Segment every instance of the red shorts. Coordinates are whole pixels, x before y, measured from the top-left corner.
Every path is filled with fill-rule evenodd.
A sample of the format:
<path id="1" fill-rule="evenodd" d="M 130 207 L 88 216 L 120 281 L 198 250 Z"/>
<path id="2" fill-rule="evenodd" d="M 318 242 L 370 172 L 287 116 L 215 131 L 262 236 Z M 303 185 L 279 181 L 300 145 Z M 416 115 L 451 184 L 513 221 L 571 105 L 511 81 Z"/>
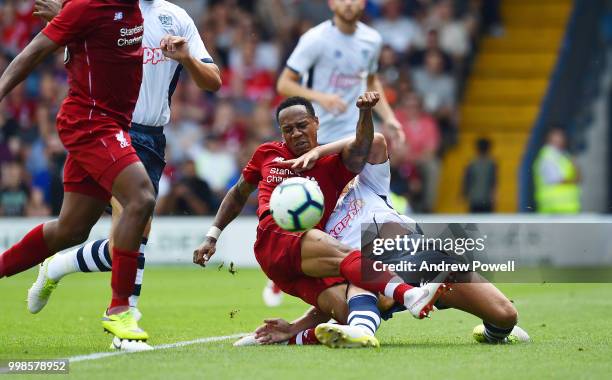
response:
<path id="1" fill-rule="evenodd" d="M 305 275 L 301 269 L 301 238 L 303 233 L 288 232 L 277 226 L 272 217 L 268 215 L 259 223 L 257 231 L 257 238 L 254 246 L 255 256 L 265 274 L 284 292 L 299 298 L 311 305 L 318 307 L 317 298 L 325 290 L 337 284 L 346 283 L 345 279 L 339 277 L 321 278 L 316 278 Z"/>
<path id="2" fill-rule="evenodd" d="M 110 201 L 113 182 L 118 174 L 129 165 L 140 161 L 132 145 L 129 133 L 110 119 L 100 120 L 74 119 L 63 115 L 59 116 L 57 126 L 60 139 L 69 153 L 64 168 L 64 191 L 80 193 L 106 201 Z"/>

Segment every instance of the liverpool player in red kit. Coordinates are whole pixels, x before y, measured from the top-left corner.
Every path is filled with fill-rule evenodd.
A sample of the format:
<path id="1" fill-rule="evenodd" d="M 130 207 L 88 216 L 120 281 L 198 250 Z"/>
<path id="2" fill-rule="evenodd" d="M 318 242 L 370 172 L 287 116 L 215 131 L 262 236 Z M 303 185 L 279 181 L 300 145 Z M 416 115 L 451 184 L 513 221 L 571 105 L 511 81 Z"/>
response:
<path id="1" fill-rule="evenodd" d="M 140 328 L 129 310 L 128 299 L 132 293 L 137 269 L 137 258 L 143 230 L 153 211 L 155 200 L 154 189 L 132 146 L 128 131 L 139 92 L 142 75 L 142 51 L 143 21 L 137 0 L 65 0 L 61 11 L 8 66 L 0 79 L 0 101 L 46 57 L 62 46 L 66 46 L 65 60 L 70 88 L 57 117 L 57 130 L 69 154 L 64 169 L 64 199 L 59 218 L 36 227 L 19 242 L 0 255 L 0 278 L 16 274 L 34 266 L 57 252 L 84 242 L 93 226 L 101 216 L 112 195 L 121 203 L 125 210 L 115 231 L 112 266 L 112 300 L 102 320 L 103 328 L 121 339 L 145 341 L 149 335 Z"/>
<path id="2" fill-rule="evenodd" d="M 330 315 L 338 315 L 331 307 L 330 297 L 336 296 L 329 290 L 336 284 L 346 282 L 375 293 L 382 293 L 402 304 L 417 318 L 422 318 L 428 313 L 443 288 L 440 283 L 431 283 L 419 288 L 412 287 L 390 272 L 376 272 L 367 279 L 362 274 L 362 262 L 366 268 L 369 263 L 362 258 L 360 251 L 353 250 L 319 229 L 313 229 L 303 233 L 286 232 L 277 226 L 270 214 L 269 202 L 272 191 L 284 179 L 300 175 L 317 181 L 324 195 L 325 211 L 318 228 L 325 225 L 343 189 L 363 168 L 368 158 L 374 135 L 373 131 L 372 110 L 380 98 L 379 93 L 369 92 L 359 97 L 356 104 L 359 109 L 359 119 L 354 140 L 345 146 L 341 153 L 321 158 L 313 168 L 298 174 L 282 163 L 300 156 L 317 146 L 317 131 L 319 123 L 311 103 L 304 98 L 294 97 L 286 100 L 277 108 L 277 117 L 284 141 L 263 144 L 257 149 L 238 182 L 226 195 L 216 215 L 213 227 L 208 231 L 206 239 L 194 253 L 194 262 L 203 266 L 215 252 L 216 243 L 223 229 L 240 213 L 250 194 L 257 188 L 259 205 L 258 210 L 259 222 L 254 250 L 256 258 L 266 275 L 285 292 L 300 298 Z"/>

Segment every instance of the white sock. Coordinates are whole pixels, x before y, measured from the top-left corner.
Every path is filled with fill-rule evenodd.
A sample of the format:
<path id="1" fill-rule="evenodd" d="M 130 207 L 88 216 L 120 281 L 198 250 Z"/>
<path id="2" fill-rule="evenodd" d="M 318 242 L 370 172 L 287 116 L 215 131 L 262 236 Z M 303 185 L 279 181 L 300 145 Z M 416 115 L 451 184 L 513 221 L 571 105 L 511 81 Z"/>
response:
<path id="1" fill-rule="evenodd" d="M 78 265 L 75 265 L 75 261 L 72 256 L 76 254 L 76 250 L 75 250 L 62 254 L 57 254 L 49 261 L 47 272 L 47 276 L 54 281 L 58 281 L 66 275 L 72 273 L 79 272 Z"/>
<path id="2" fill-rule="evenodd" d="M 87 243 L 80 247 L 65 253 L 56 255 L 49 263 L 48 272 L 48 276 L 56 282 L 66 275 L 77 272 L 106 272 L 111 270 L 112 263 L 110 258 L 110 254 L 108 250 L 108 238 Z"/>
<path id="3" fill-rule="evenodd" d="M 135 282 L 135 286 L 133 294 L 129 298 L 129 303 L 130 307 L 137 307 L 138 305 L 139 299 L 141 292 L 143 280 L 145 263 L 145 258 L 144 254 L 147 242 L 147 238 L 143 238 L 141 242 L 139 253 L 136 279 Z"/>

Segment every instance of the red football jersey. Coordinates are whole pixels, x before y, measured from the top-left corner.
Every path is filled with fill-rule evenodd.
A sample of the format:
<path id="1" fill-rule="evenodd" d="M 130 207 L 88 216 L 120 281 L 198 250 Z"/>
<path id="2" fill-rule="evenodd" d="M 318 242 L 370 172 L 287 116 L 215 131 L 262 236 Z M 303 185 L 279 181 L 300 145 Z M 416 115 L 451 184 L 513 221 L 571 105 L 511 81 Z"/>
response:
<path id="1" fill-rule="evenodd" d="M 280 166 L 278 162 L 296 158 L 284 143 L 278 142 L 271 142 L 260 145 L 242 172 L 244 179 L 248 182 L 258 186 L 258 208 L 257 213 L 260 217 L 263 212 L 269 209 L 269 203 L 271 195 L 276 186 L 287 178 L 298 176 L 316 180 L 324 196 L 324 215 L 316 228 L 324 226 L 333 210 L 343 189 L 356 175 L 346 168 L 339 154 L 332 155 L 321 158 L 312 169 L 301 173 L 296 173 L 289 168 Z"/>
<path id="2" fill-rule="evenodd" d="M 143 55 L 141 46 L 143 35 L 143 20 L 137 0 L 65 0 L 61 12 L 41 31 L 56 44 L 66 47 L 65 64 L 68 72 L 69 92 L 62 105 L 58 119 L 62 117 L 74 117 L 92 120 L 102 120 L 110 118 L 124 128 L 129 127 L 141 84 Z"/>

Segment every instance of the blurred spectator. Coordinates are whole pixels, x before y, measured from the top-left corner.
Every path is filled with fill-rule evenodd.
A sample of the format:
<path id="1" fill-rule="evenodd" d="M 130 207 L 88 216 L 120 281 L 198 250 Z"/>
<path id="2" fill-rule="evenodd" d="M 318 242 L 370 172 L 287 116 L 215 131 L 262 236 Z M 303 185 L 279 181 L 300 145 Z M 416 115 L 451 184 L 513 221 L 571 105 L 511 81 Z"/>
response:
<path id="1" fill-rule="evenodd" d="M 207 182 L 210 187 L 216 194 L 219 198 L 224 195 L 228 184 L 238 170 L 234 153 L 226 149 L 221 136 L 215 135 L 210 135 L 205 140 L 204 146 L 200 148 L 194 156 L 195 163 L 198 177 Z"/>
<path id="2" fill-rule="evenodd" d="M 429 52 L 438 52 L 442 56 L 443 62 L 444 72 L 448 73 L 452 73 L 453 69 L 453 61 L 451 56 L 442 51 L 439 44 L 439 34 L 436 29 L 432 29 L 427 32 L 426 43 L 425 47 L 421 49 L 417 49 L 410 54 L 410 59 L 409 59 L 411 66 L 417 67 L 417 68 L 425 66 L 425 58 Z"/>
<path id="3" fill-rule="evenodd" d="M 331 17 L 327 0 L 172 0 L 185 9 L 199 27 L 207 48 L 222 71 L 223 88 L 216 96 L 203 92 L 192 82 L 180 79 L 172 100 L 172 119 L 165 130 L 167 137 L 167 168 L 160 190 L 160 199 L 175 193 L 184 194 L 184 183 L 179 186 L 185 170 L 183 162 L 195 162 L 195 178 L 205 182 L 215 197 L 221 196 L 240 176 L 240 168 L 249 160 L 257 144 L 281 138 L 274 117 L 274 109 L 280 100 L 275 88 L 278 73 L 301 35 L 310 28 Z M 363 21 L 378 28 L 388 44 L 381 53 L 379 76 L 388 99 L 401 117 L 408 118 L 407 94 L 415 90 L 423 96 L 425 108 L 442 131 L 444 147 L 452 139 L 456 116 L 456 83 L 460 83 L 461 69 L 448 76 L 450 55 L 459 53 L 464 56 L 470 52 L 471 20 L 476 20 L 481 11 L 483 22 L 487 26 L 489 14 L 495 16 L 498 0 L 463 0 L 456 3 L 458 12 L 437 0 L 369 0 Z M 55 117 L 68 88 L 62 50 L 53 56 L 23 84 L 14 90 L 0 106 L 0 165 L 15 161 L 20 162 L 19 189 L 28 192 L 20 213 L 45 215 L 48 209 L 57 215 L 63 197 L 62 176 L 65 153 L 55 130 Z M 43 23 L 31 15 L 33 0 L 0 0 L 0 71 L 4 71 L 10 60 L 40 29 Z M 394 158 L 393 185 L 397 192 L 422 210 L 430 208 L 427 196 L 431 196 L 428 169 L 415 158 L 401 160 Z M 415 132 L 407 154 L 416 156 L 422 141 L 417 143 L 420 134 Z M 442 70 L 438 71 L 436 62 L 427 64 L 428 56 L 442 55 Z M 255 213 L 254 196 L 245 209 L 247 213 Z M 405 122 L 405 129 L 409 129 L 419 122 Z M 461 49 L 452 44 L 459 40 Z M 435 139 L 427 143 L 439 145 Z M 191 207 L 189 212 L 201 212 Z"/>
<path id="4" fill-rule="evenodd" d="M 442 50 L 459 60 L 463 59 L 468 54 L 470 47 L 470 35 L 466 21 L 455 18 L 454 5 L 453 0 L 442 0 L 434 7 L 428 22 L 428 27 L 437 29 L 440 33 L 440 45 Z"/>
<path id="5" fill-rule="evenodd" d="M 181 166 L 180 178 L 167 195 L 160 197 L 157 208 L 158 213 L 164 215 L 199 215 L 214 214 L 218 205 L 216 200 L 208 184 L 197 176 L 195 163 L 191 160 L 184 162 Z"/>
<path id="6" fill-rule="evenodd" d="M 580 198 L 580 185 L 581 177 L 579 169 L 567 150 L 567 138 L 564 130 L 560 128 L 552 128 L 547 135 L 545 145 L 541 148 L 535 161 L 533 167 L 535 191 L 536 209 L 538 213 L 571 214 L 578 213 L 581 207 Z"/>
<path id="7" fill-rule="evenodd" d="M 23 167 L 16 161 L 4 163 L 1 168 L 0 197 L 0 215 L 12 217 L 20 216 L 24 216 L 30 192 L 25 180 Z"/>
<path id="8" fill-rule="evenodd" d="M 406 95 L 396 111 L 396 116 L 403 126 L 406 139 L 406 145 L 397 147 L 393 152 L 401 162 L 402 166 L 407 165 L 418 171 L 421 182 L 419 190 L 422 194 L 415 200 L 415 192 L 411 192 L 411 205 L 414 211 L 427 213 L 432 211 L 437 195 L 437 190 L 439 178 L 439 161 L 436 154 L 440 146 L 440 136 L 435 119 L 423 111 L 421 98 L 413 92 Z M 413 170 L 404 169 L 403 172 L 410 172 Z"/>
<path id="9" fill-rule="evenodd" d="M 34 35 L 41 29 L 42 22 L 32 15 L 34 8 L 34 0 L 15 0 L 13 1 L 5 1 L 2 8 L 0 26 L 0 40 L 2 48 L 10 54 L 15 55 L 23 49 Z"/>
<path id="10" fill-rule="evenodd" d="M 453 145 L 456 139 L 456 128 L 455 124 L 456 116 L 456 83 L 453 77 L 444 73 L 443 58 L 439 52 L 431 51 L 425 55 L 425 67 L 414 71 L 413 79 L 415 90 L 423 97 L 425 110 L 433 115 L 438 121 L 443 137 L 443 148 Z"/>
<path id="11" fill-rule="evenodd" d="M 30 198 L 26 206 L 26 210 L 25 215 L 29 217 L 45 217 L 51 215 L 51 210 L 49 206 L 45 203 L 43 190 L 35 187 L 32 190 Z"/>
<path id="12" fill-rule="evenodd" d="M 384 43 L 390 46 L 398 53 L 405 53 L 416 47 L 421 47 L 424 42 L 423 32 L 420 25 L 409 18 L 402 15 L 402 2 L 399 0 L 387 0 L 383 6 L 383 17 L 373 22 L 373 27 L 381 34 Z"/>
<path id="13" fill-rule="evenodd" d="M 476 143 L 477 157 L 471 161 L 465 169 L 463 183 L 463 196 L 467 201 L 469 205 L 469 209 L 471 213 L 489 213 L 494 211 L 495 205 L 495 198 L 497 178 L 497 169 L 496 164 L 490 155 L 491 141 L 485 138 L 479 138 Z"/>

